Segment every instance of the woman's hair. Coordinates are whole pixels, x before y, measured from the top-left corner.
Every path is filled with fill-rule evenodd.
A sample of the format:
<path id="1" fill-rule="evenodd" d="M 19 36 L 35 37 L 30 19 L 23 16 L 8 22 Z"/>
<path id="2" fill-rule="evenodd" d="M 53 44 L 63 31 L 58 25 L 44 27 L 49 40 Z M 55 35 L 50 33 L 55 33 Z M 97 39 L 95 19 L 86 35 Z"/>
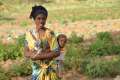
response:
<path id="1" fill-rule="evenodd" d="M 48 12 L 45 7 L 41 6 L 42 5 L 36 6 L 36 5 L 32 7 L 32 10 L 29 17 L 35 19 L 37 15 L 42 14 L 43 14 L 47 17 L 48 16 Z"/>

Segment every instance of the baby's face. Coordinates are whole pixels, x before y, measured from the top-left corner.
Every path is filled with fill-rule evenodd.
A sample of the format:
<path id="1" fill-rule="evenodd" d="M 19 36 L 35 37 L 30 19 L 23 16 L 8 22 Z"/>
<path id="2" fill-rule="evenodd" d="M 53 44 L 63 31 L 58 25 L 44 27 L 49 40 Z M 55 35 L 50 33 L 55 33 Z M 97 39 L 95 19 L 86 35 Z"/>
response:
<path id="1" fill-rule="evenodd" d="M 60 37 L 58 41 L 59 41 L 59 45 L 62 49 L 64 47 L 67 41 L 68 40 L 64 37 Z"/>

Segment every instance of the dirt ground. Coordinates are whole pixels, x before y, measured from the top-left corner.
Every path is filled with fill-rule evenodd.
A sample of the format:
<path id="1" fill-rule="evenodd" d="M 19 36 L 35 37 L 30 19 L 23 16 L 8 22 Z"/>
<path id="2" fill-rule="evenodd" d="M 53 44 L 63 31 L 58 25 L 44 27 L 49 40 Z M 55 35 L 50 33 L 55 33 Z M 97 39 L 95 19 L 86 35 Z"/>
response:
<path id="1" fill-rule="evenodd" d="M 50 24 L 46 24 L 47 27 L 48 25 L 48 27 L 56 32 L 60 32 L 66 34 L 67 36 L 71 36 L 69 35 L 73 32 L 77 33 L 77 35 L 83 35 L 85 39 L 88 39 L 95 36 L 96 33 L 106 31 L 115 32 L 119 32 L 120 30 L 120 19 L 117 19 L 113 20 L 107 20 L 93 21 L 89 20 L 83 21 L 78 21 L 69 23 L 61 24 L 57 22 L 52 23 Z M 32 28 L 31 26 L 35 26 L 31 24 L 32 25 L 28 25 L 28 27 L 20 27 L 20 25 L 16 24 L 15 25 L 9 24 L 3 24 L 1 25 L 0 26 L 0 36 L 3 40 L 9 38 L 7 37 L 11 34 L 15 36 L 17 36 L 23 34 L 24 34 L 27 29 Z M 78 74 L 73 71 L 69 71 L 71 72 L 66 72 L 68 73 L 64 75 L 64 80 L 87 80 L 87 77 L 83 76 L 85 75 Z M 5 63 L 6 62 L 2 62 L 0 63 L 4 66 L 2 67 L 9 68 L 10 64 L 11 66 L 13 62 L 9 60 Z M 13 77 L 12 80 L 30 80 L 30 76 L 28 77 Z M 112 79 L 106 78 L 108 79 L 94 79 L 97 80 L 114 80 Z"/>
<path id="2" fill-rule="evenodd" d="M 49 24 L 51 23 L 46 24 L 46 26 L 53 30 L 55 31 L 53 32 L 58 32 L 66 34 L 68 36 L 70 36 L 72 32 L 78 33 L 76 34 L 81 36 L 82 35 L 83 35 L 85 39 L 89 39 L 90 37 L 94 37 L 96 33 L 104 31 L 109 31 L 111 32 L 120 31 L 120 19 L 115 19 L 117 20 L 108 20 L 92 21 L 89 20 L 85 21 L 78 21 L 69 23 L 61 24 L 57 22 L 56 22 Z M 11 34 L 17 36 L 23 34 L 24 34 L 27 29 L 34 27 L 34 25 L 33 24 L 29 25 L 26 27 L 21 27 L 21 26 L 17 24 L 13 25 L 9 24 L 2 24 L 4 25 L 0 25 L 0 37 L 4 38 L 5 39 Z"/>

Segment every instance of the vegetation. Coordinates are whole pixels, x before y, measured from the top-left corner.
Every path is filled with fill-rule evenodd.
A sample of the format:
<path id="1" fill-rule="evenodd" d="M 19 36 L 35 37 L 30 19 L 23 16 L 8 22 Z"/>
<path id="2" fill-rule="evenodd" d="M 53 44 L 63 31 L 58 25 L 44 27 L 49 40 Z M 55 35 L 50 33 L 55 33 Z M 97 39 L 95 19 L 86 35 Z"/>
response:
<path id="1" fill-rule="evenodd" d="M 29 17 L 27 17 L 23 19 L 20 16 L 29 16 L 29 12 L 30 12 L 32 6 L 36 4 L 41 4 L 45 6 L 48 10 L 49 11 L 49 15 L 48 22 L 52 22 L 57 21 L 63 24 L 65 24 L 67 22 L 72 22 L 80 20 L 95 20 L 112 19 L 119 19 L 120 17 L 119 4 L 119 0 L 108 0 L 110 1 L 104 0 L 73 0 L 68 0 L 70 1 L 65 0 L 61 2 L 60 0 L 29 0 L 31 1 L 25 0 L 13 0 L 11 3 L 11 0 L 0 0 L 0 10 L 3 10 L 0 13 L 0 24 L 11 23 L 16 23 L 19 18 L 20 17 L 22 21 L 23 20 L 27 20 L 25 19 Z M 26 25 L 26 23 L 29 25 L 30 22 L 22 22 L 20 25 Z M 10 14 L 12 15 L 9 15 Z"/>
<path id="2" fill-rule="evenodd" d="M 77 42 L 79 43 L 70 42 L 67 46 L 67 52 L 65 58 L 65 66 L 64 64 L 65 69 L 70 70 L 76 70 L 88 76 L 93 78 L 98 77 L 96 78 L 101 77 L 115 77 L 115 76 L 120 74 L 119 66 L 120 68 L 119 60 L 120 62 L 119 53 L 120 53 L 119 48 L 120 44 L 114 44 L 113 42 L 113 38 L 109 32 L 101 32 L 99 33 L 98 33 L 95 41 L 94 41 L 89 45 L 89 49 L 87 50 L 86 48 L 81 45 L 84 45 L 84 42 Z M 71 38 L 74 39 L 80 39 L 78 38 Z M 109 58 L 106 58 L 107 57 Z"/>
<path id="3" fill-rule="evenodd" d="M 31 62 L 25 61 L 21 63 L 17 65 L 18 64 L 13 64 L 11 68 L 8 72 L 11 77 L 14 76 L 26 76 L 30 75 L 32 71 L 30 63 Z"/>
<path id="4" fill-rule="evenodd" d="M 113 42 L 113 38 L 109 32 L 100 32 L 102 33 L 98 33 L 95 41 L 93 41 L 89 46 L 88 45 L 89 49 L 86 49 L 83 45 L 85 44 L 82 37 L 80 37 L 75 34 L 69 38 L 69 41 L 67 45 L 67 50 L 64 63 L 64 69 L 67 70 L 75 70 L 89 76 L 90 77 L 94 78 L 95 77 L 107 77 L 105 76 L 113 77 L 120 74 L 119 68 L 120 68 L 119 60 L 120 61 L 119 55 L 120 51 L 119 47 L 120 45 L 118 44 L 114 44 Z M 23 36 L 19 36 L 16 40 L 16 43 L 18 44 L 11 44 L 3 45 L 5 44 L 0 44 L 0 53 L 2 53 L 0 57 L 1 60 L 16 59 L 22 57 L 24 42 L 24 38 L 25 40 L 24 34 Z M 30 63 L 26 63 L 24 62 L 18 65 L 13 65 L 11 68 L 8 72 L 9 74 L 7 75 L 12 76 L 26 76 L 30 74 L 31 74 L 31 70 Z M 107 56 L 112 56 L 112 58 L 110 59 L 106 59 Z M 5 75 L 7 73 L 2 73 L 2 75 Z M 115 54 L 115 58 L 114 56 Z"/>
<path id="5" fill-rule="evenodd" d="M 5 61 L 9 59 L 15 60 L 15 59 L 19 57 L 23 57 L 23 53 L 24 41 L 24 36 L 25 35 L 21 36 L 18 38 L 16 40 L 14 44 L 13 43 L 7 44 L 2 44 L 2 42 L 0 42 L 0 54 L 1 52 L 0 56 L 0 60 L 4 60 Z"/>
<path id="6" fill-rule="evenodd" d="M 11 80 L 9 75 L 7 73 L 7 71 L 6 73 L 4 69 L 0 67 L 0 80 Z"/>
<path id="7" fill-rule="evenodd" d="M 120 6 L 120 1 L 118 0 L 69 0 L 65 0 L 62 2 L 59 0 L 29 0 L 29 3 L 28 0 L 12 0 L 14 1 L 8 0 L 0 0 L 0 24 L 6 24 L 11 23 L 11 25 L 18 23 L 19 26 L 24 28 L 30 25 L 32 23 L 28 20 L 28 17 L 20 17 L 28 15 L 29 17 L 29 13 L 30 11 L 32 6 L 36 4 L 36 3 L 44 5 L 48 10 L 49 12 L 48 23 L 51 23 L 57 21 L 62 24 L 64 24 L 80 20 L 93 20 L 114 19 L 119 19 L 120 17 L 120 10 L 119 4 Z M 101 32 L 96 34 L 96 39 L 92 41 L 90 41 L 90 44 L 86 44 L 88 43 L 84 41 L 84 36 L 79 36 L 73 32 L 69 38 L 68 43 L 66 47 L 67 51 L 65 56 L 64 67 L 65 71 L 72 70 L 77 71 L 91 78 L 106 77 L 115 77 L 116 75 L 120 75 L 120 36 L 112 36 L 111 33 L 107 32 Z M 10 59 L 12 60 L 23 59 L 23 51 L 24 45 L 25 35 L 22 35 L 17 38 L 14 38 L 14 43 L 7 44 L 3 44 L 1 40 L 0 43 L 0 62 L 5 61 Z M 24 61 L 19 64 L 20 65 L 13 64 L 13 66 L 7 71 L 0 67 L 0 80 L 10 80 L 11 77 L 16 76 L 27 76 L 31 74 L 31 70 L 30 63 L 25 63 L 25 61 Z M 28 5 L 25 4 L 30 4 Z"/>

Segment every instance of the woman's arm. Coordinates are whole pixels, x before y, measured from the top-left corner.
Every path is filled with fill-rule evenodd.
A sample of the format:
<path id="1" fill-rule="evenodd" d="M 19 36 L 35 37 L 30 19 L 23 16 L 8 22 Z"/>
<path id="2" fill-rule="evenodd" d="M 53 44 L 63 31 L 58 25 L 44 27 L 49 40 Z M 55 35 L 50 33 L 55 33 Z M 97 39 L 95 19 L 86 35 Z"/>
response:
<path id="1" fill-rule="evenodd" d="M 60 52 L 59 51 L 53 52 L 55 51 L 51 51 L 49 52 L 43 51 L 39 54 L 36 56 L 34 55 L 38 53 L 35 51 L 28 50 L 30 49 L 27 47 L 25 47 L 24 52 L 25 57 L 30 58 L 33 60 L 37 60 L 50 59 L 54 58 L 60 55 Z"/>
<path id="2" fill-rule="evenodd" d="M 26 48 L 25 46 L 24 51 L 24 56 L 28 58 L 30 58 L 32 53 L 27 46 Z"/>
<path id="3" fill-rule="evenodd" d="M 60 52 L 56 52 L 50 51 L 52 52 L 42 52 L 36 56 L 32 56 L 31 54 L 31 59 L 36 60 L 41 60 L 48 59 L 52 59 L 59 56 L 60 54 Z"/>

